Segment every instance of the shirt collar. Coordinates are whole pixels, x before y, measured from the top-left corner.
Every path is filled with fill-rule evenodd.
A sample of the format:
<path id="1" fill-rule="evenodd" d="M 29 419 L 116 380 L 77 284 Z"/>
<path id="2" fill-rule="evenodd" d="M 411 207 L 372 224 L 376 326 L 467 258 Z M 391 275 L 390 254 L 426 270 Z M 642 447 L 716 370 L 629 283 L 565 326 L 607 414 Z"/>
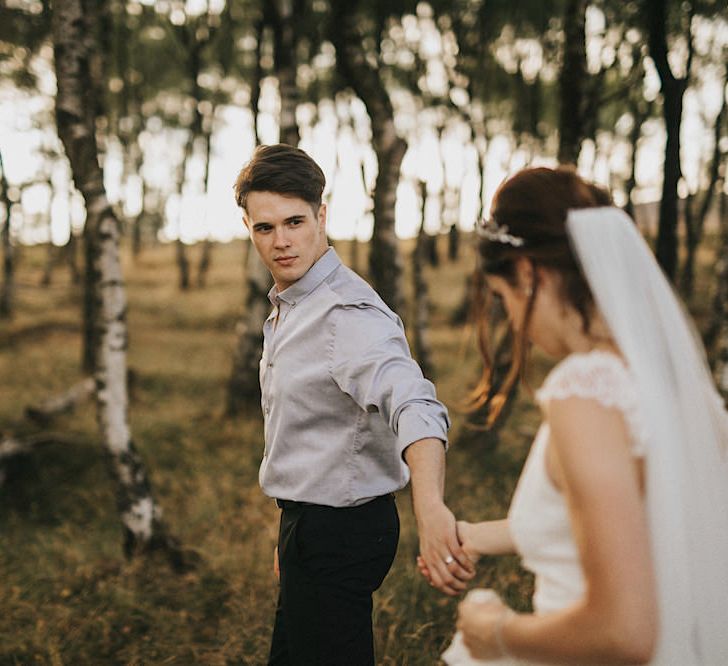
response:
<path id="1" fill-rule="evenodd" d="M 275 284 L 268 293 L 268 298 L 273 305 L 277 307 L 279 299 L 280 300 L 292 305 L 304 298 L 323 282 L 333 271 L 341 265 L 341 261 L 333 247 L 329 247 L 325 252 L 300 279 L 284 290 L 279 292 Z"/>

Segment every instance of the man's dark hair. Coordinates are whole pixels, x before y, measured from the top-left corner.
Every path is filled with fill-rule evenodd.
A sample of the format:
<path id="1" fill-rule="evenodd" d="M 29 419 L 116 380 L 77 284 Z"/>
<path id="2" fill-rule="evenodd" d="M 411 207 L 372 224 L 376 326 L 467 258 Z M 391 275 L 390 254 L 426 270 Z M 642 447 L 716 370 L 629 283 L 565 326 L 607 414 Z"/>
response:
<path id="1" fill-rule="evenodd" d="M 234 185 L 236 203 L 245 210 L 248 193 L 255 191 L 266 191 L 302 199 L 310 204 L 316 213 L 320 205 L 325 184 L 324 172 L 305 151 L 286 144 L 257 146 L 250 161 L 242 168 Z"/>

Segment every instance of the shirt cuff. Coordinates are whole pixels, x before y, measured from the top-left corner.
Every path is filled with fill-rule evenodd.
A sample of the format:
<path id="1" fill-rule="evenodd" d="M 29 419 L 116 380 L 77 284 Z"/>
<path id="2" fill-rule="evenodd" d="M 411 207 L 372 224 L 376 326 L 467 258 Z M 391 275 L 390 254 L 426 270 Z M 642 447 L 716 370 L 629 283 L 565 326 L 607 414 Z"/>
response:
<path id="1" fill-rule="evenodd" d="M 399 451 L 402 456 L 407 447 L 417 441 L 427 438 L 435 438 L 441 440 L 447 450 L 448 446 L 447 431 L 450 424 L 446 414 L 438 415 L 424 414 L 416 408 L 412 407 L 404 410 L 399 414 L 397 431 Z"/>

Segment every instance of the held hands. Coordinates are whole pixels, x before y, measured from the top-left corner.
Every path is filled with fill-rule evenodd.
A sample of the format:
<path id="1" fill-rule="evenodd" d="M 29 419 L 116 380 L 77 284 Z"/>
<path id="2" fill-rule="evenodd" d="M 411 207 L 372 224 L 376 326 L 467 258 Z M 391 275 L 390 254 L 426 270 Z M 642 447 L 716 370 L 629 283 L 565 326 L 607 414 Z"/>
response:
<path id="1" fill-rule="evenodd" d="M 454 596 L 466 589 L 468 581 L 473 578 L 475 572 L 473 564 L 459 542 L 454 517 L 444 503 L 440 502 L 429 507 L 423 515 L 418 515 L 420 542 L 420 555 L 417 559 L 419 569 L 432 585 L 447 595 Z"/>
<path id="2" fill-rule="evenodd" d="M 473 525 L 464 521 L 457 521 L 456 526 L 456 536 L 462 549 L 469 561 L 469 570 L 472 574 L 464 580 L 469 580 L 474 574 L 474 565 L 482 554 L 475 547 L 473 539 Z M 427 579 L 430 584 L 445 592 L 440 586 L 435 584 L 431 571 L 422 555 L 417 556 L 417 565 L 421 574 Z M 465 588 L 457 588 L 460 591 Z"/>

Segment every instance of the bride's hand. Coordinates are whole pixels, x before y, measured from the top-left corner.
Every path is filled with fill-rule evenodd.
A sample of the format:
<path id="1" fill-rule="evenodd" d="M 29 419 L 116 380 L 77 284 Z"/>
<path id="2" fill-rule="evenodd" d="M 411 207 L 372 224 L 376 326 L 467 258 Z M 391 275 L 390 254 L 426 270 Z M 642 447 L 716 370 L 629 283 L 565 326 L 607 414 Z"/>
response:
<path id="1" fill-rule="evenodd" d="M 465 553 L 474 565 L 480 557 L 481 553 L 475 549 L 472 537 L 473 524 L 463 521 L 457 521 L 456 528 L 458 539 Z M 432 585 L 432 578 L 428 567 L 422 555 L 418 555 L 417 560 L 417 565 L 421 575 Z"/>
<path id="2" fill-rule="evenodd" d="M 456 528 L 458 538 L 464 551 L 473 564 L 477 563 L 478 560 L 482 554 L 475 546 L 474 529 L 475 526 L 471 523 L 464 521 L 457 521 Z"/>
<path id="3" fill-rule="evenodd" d="M 459 604 L 458 611 L 457 629 L 462 633 L 463 642 L 473 658 L 486 660 L 499 658 L 504 656 L 502 637 L 498 638 L 497 634 L 502 631 L 505 622 L 513 612 L 493 593 L 492 599 L 485 602 L 467 599 Z"/>

